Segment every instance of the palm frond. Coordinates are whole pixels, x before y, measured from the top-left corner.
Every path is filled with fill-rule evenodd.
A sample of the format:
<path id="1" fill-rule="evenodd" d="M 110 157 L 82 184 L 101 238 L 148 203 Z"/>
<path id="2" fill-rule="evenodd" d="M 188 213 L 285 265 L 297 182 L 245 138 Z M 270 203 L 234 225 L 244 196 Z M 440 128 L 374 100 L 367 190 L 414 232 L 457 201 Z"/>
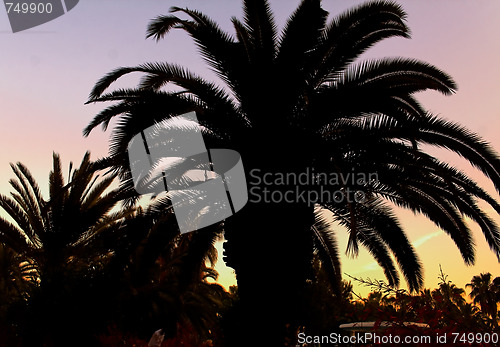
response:
<path id="1" fill-rule="evenodd" d="M 413 248 L 404 231 L 400 225 L 397 219 L 390 209 L 380 199 L 374 199 L 363 203 L 358 207 L 363 223 L 367 225 L 378 234 L 382 241 L 384 242 L 394 255 L 398 264 L 402 271 L 408 285 L 409 291 L 416 291 L 423 286 L 423 279 L 422 266 Z"/>
<path id="2" fill-rule="evenodd" d="M 360 233 L 358 237 L 359 242 L 364 246 L 377 262 L 384 272 L 386 278 L 388 282 L 389 286 L 398 287 L 400 282 L 398 273 L 395 267 L 386 245 L 380 238 L 377 234 L 369 230 L 367 230 Z"/>
<path id="3" fill-rule="evenodd" d="M 171 12 L 182 12 L 191 17 L 191 21 L 183 21 L 167 16 L 160 17 L 153 21 L 148 30 L 148 37 L 154 36 L 161 37 L 173 27 L 172 23 L 175 22 L 175 26 L 187 32 L 194 40 L 206 62 L 215 69 L 218 75 L 230 85 L 238 73 L 241 67 L 234 63 L 234 55 L 240 55 L 242 52 L 235 47 L 233 38 L 227 33 L 221 30 L 219 26 L 209 17 L 198 11 L 192 10 L 185 8 L 173 7 Z M 228 53 L 232 53 L 233 57 L 229 58 Z"/>
<path id="4" fill-rule="evenodd" d="M 117 174 L 113 174 L 103 177 L 100 182 L 98 182 L 96 186 L 91 189 L 93 184 L 89 185 L 88 189 L 84 195 L 83 193 L 81 199 L 82 203 L 82 210 L 86 210 L 98 203 L 102 196 L 104 196 L 104 192 L 108 189 L 115 180 Z M 96 175 L 95 180 L 99 179 Z"/>
<path id="5" fill-rule="evenodd" d="M 410 30 L 405 23 L 406 13 L 399 4 L 391 1 L 370 1 L 348 10 L 332 19 L 323 32 L 322 43 L 319 48 L 315 63 L 319 67 L 315 77 L 315 85 L 320 85 L 325 82 L 333 79 L 351 63 L 369 48 L 381 40 L 392 37 L 410 37 Z"/>
<path id="6" fill-rule="evenodd" d="M 29 252 L 34 245 L 27 242 L 27 237 L 24 231 L 17 226 L 11 223 L 5 219 L 0 216 L 0 242 L 8 246 L 17 252 L 23 254 Z M 0 197 L 0 205 L 3 209 L 3 205 L 1 205 L 1 195 Z"/>
<path id="7" fill-rule="evenodd" d="M 123 101 L 117 104 L 113 105 L 106 108 L 95 116 L 91 122 L 87 125 L 83 131 L 83 136 L 88 137 L 92 131 L 94 129 L 101 124 L 103 131 L 106 131 L 108 127 L 110 122 L 114 117 L 126 112 L 130 107 L 127 101 Z"/>
<path id="8" fill-rule="evenodd" d="M 34 203 L 33 206 L 36 206 L 40 212 L 43 208 L 44 200 L 41 193 L 40 189 L 34 178 L 28 168 L 22 163 L 19 162 L 14 166 L 11 165 L 17 177 L 21 180 L 26 180 L 29 184 L 31 191 L 33 195 L 33 199 Z M 25 191 L 30 191 L 26 186 Z"/>
<path id="9" fill-rule="evenodd" d="M 168 32 L 174 28 L 179 28 L 184 21 L 180 19 L 175 16 L 167 16 L 163 15 L 157 17 L 150 22 L 148 26 L 147 31 L 146 38 L 153 37 L 157 42 L 169 33 Z"/>
<path id="10" fill-rule="evenodd" d="M 17 193 L 12 192 L 11 195 L 16 202 L 19 206 L 26 214 L 28 218 L 34 234 L 38 234 L 42 233 L 44 229 L 44 225 L 42 216 L 42 212 L 32 193 L 27 186 L 25 181 L 21 179 L 20 181 L 12 180 L 12 178 L 9 182 L 13 188 Z"/>
<path id="11" fill-rule="evenodd" d="M 458 88 L 455 83 L 449 75 L 429 64 L 418 60 L 405 58 L 382 58 L 384 59 L 371 60 L 350 66 L 333 81 L 334 85 L 340 85 L 353 88 L 358 87 L 367 88 L 365 91 L 381 89 L 385 91 L 395 93 L 392 95 L 405 95 L 429 89 L 439 91 L 446 95 L 450 94 Z"/>
<path id="12" fill-rule="evenodd" d="M 453 122 L 447 121 L 434 116 L 429 116 L 427 122 L 419 121 L 416 125 L 420 127 L 423 131 L 419 137 L 420 142 L 442 147 L 451 150 L 466 159 L 474 166 L 485 174 L 493 183 L 498 191 L 500 191 L 500 159 L 490 144 L 483 140 L 480 136 L 461 126 Z"/>
<path id="13" fill-rule="evenodd" d="M 279 50 L 276 59 L 277 66 L 282 70 L 283 75 L 279 78 L 287 78 L 288 82 L 292 82 L 292 86 L 286 86 L 296 93 L 300 93 L 310 78 L 310 72 L 313 67 L 308 58 L 312 54 L 320 41 L 322 32 L 327 18 L 328 13 L 322 9 L 319 0 L 303 0 L 299 6 L 289 18 L 281 35 L 279 45 Z"/>
<path id="14" fill-rule="evenodd" d="M 277 29 L 270 6 L 267 0 L 260 0 L 256 1 L 246 0 L 243 3 L 244 18 L 245 28 L 248 35 L 252 50 L 259 51 L 257 55 L 268 61 L 274 59 L 276 49 Z"/>
<path id="15" fill-rule="evenodd" d="M 387 245 L 377 232 L 381 231 L 375 230 L 373 225 L 366 224 L 357 217 L 355 225 L 353 222 L 352 213 L 358 213 L 358 206 L 356 206 L 356 211 L 350 210 L 344 205 L 339 205 L 328 203 L 323 203 L 322 205 L 333 213 L 332 219 L 342 226 L 346 228 L 350 235 L 350 242 L 358 246 L 358 243 L 365 247 L 381 267 L 390 285 L 397 287 L 399 284 L 399 276 L 391 257 Z M 356 229 L 355 235 L 351 235 L 351 232 L 354 225 Z"/>
<path id="16" fill-rule="evenodd" d="M 329 265 L 326 272 L 330 274 L 330 279 L 332 282 L 332 288 L 338 293 L 340 292 L 342 276 L 341 267 L 340 256 L 336 238 L 331 225 L 324 215 L 323 216 L 320 208 L 315 213 L 315 223 L 312 227 L 312 230 L 319 244 L 319 252 Z"/>
<path id="17" fill-rule="evenodd" d="M 29 218 L 27 214 L 19 205 L 16 201 L 7 197 L 3 195 L 0 195 L 0 206 L 13 220 L 18 226 L 14 230 L 19 232 L 25 237 L 33 241 L 35 241 L 37 237 L 30 223 Z M 4 226 L 10 228 L 11 224 L 9 223 Z"/>
<path id="18" fill-rule="evenodd" d="M 118 80 L 121 77 L 130 73 L 140 71 L 138 67 L 119 67 L 112 71 L 107 74 L 101 78 L 99 80 L 94 86 L 92 90 L 89 95 L 87 103 L 93 102 L 101 96 L 111 84 Z"/>

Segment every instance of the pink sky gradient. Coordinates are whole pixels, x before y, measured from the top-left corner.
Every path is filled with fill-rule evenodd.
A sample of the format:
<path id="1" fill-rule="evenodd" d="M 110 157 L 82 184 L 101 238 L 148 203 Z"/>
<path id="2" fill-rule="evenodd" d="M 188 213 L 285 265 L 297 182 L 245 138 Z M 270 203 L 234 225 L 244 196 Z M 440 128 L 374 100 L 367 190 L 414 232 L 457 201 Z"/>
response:
<path id="1" fill-rule="evenodd" d="M 94 158 L 106 155 L 109 132 L 95 131 L 87 138 L 82 138 L 82 129 L 104 105 L 83 105 L 96 80 L 118 66 L 128 66 L 150 61 L 177 62 L 209 78 L 214 77 L 203 64 L 189 38 L 182 33 L 174 32 L 159 43 L 145 39 L 145 31 L 149 20 L 160 14 L 166 14 L 171 5 L 201 9 L 230 31 L 230 16 L 242 17 L 241 2 L 233 0 L 111 1 L 83 0 L 69 13 L 51 22 L 24 32 L 12 34 L 5 11 L 0 8 L 0 193 L 8 195 L 10 188 L 7 182 L 13 176 L 8 163 L 20 161 L 28 166 L 46 191 L 52 151 L 60 153 L 66 166 L 69 161 L 79 162 L 85 150 L 91 150 Z M 454 77 L 459 86 L 458 92 L 449 98 L 436 93 L 422 93 L 419 98 L 428 109 L 446 118 L 460 123 L 477 132 L 499 150 L 500 76 L 500 2 L 496 0 L 424 1 L 398 1 L 408 13 L 408 23 L 412 31 L 412 39 L 390 39 L 372 48 L 363 58 L 390 56 L 413 57 L 434 64 Z M 425 266 L 426 287 L 436 287 L 440 263 L 451 280 L 463 287 L 474 275 L 487 271 L 500 277 L 500 267 L 494 255 L 490 252 L 479 230 L 474 227 L 477 250 L 476 266 L 466 267 L 451 239 L 425 218 L 402 212 L 403 223 Z M 383 279 L 383 273 L 363 250 L 357 259 L 343 259 L 343 270 L 351 275 Z M 270 1 L 280 27 L 300 1 Z M 323 6 L 333 15 L 363 1 L 323 0 Z M 484 179 L 461 160 L 439 151 L 440 155 L 461 167 L 482 183 Z M 234 282 L 229 271 L 221 268 L 223 284 Z M 341 248 L 345 250 L 346 234 L 339 230 L 338 235 Z M 120 82 L 120 86 L 133 86 L 134 78 Z M 369 289 L 356 287 L 357 292 L 366 293 Z M 498 197 L 489 184 L 486 188 Z"/>

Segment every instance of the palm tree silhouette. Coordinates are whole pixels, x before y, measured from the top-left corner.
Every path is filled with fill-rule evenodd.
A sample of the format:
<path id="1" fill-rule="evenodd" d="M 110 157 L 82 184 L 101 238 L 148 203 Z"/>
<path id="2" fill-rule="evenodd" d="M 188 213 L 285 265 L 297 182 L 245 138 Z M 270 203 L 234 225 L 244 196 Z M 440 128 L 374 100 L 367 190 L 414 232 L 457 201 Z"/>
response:
<path id="1" fill-rule="evenodd" d="M 470 283 L 466 284 L 466 287 L 471 288 L 470 298 L 472 298 L 474 303 L 480 305 L 482 311 L 491 318 L 491 326 L 496 329 L 498 329 L 498 304 L 500 301 L 500 276 L 493 279 L 491 273 L 482 273 L 473 277 Z"/>
<path id="2" fill-rule="evenodd" d="M 9 181 L 14 190 L 11 198 L 0 194 L 0 206 L 17 224 L 13 224 L 4 218 L 0 219 L 1 240 L 16 252 L 27 256 L 35 262 L 41 286 L 56 284 L 60 285 L 64 264 L 68 264 L 76 269 L 89 260 L 87 256 L 92 255 L 98 242 L 118 228 L 122 219 L 132 213 L 133 209 L 124 209 L 112 213 L 112 209 L 125 197 L 119 188 L 108 191 L 116 175 L 109 175 L 98 182 L 99 175 L 95 172 L 100 168 L 90 161 L 90 153 L 87 152 L 78 168 L 73 170 L 70 164 L 70 180 L 65 184 L 59 155 L 53 154 L 53 169 L 50 173 L 49 186 L 49 200 L 44 199 L 38 185 L 27 167 L 20 163 L 11 166 L 17 178 Z"/>
<path id="3" fill-rule="evenodd" d="M 409 29 L 405 23 L 406 14 L 398 4 L 386 1 L 368 2 L 329 19 L 319 0 L 303 0 L 279 34 L 268 1 L 243 0 L 244 20 L 232 19 L 235 34 L 226 33 L 209 17 L 198 11 L 174 7 L 171 11 L 182 15 L 159 16 L 150 23 L 146 36 L 159 40 L 174 29 L 182 29 L 193 38 L 205 60 L 226 86 L 221 87 L 177 65 L 157 62 L 116 69 L 99 80 L 92 91 L 88 102 L 117 101 L 93 119 L 84 131 L 85 136 L 100 124 L 105 130 L 114 117 L 119 117 L 110 143 L 110 163 L 118 172 L 126 189 L 132 188 L 126 145 L 140 131 L 167 118 L 195 110 L 209 148 L 231 148 L 241 153 L 248 178 L 251 172 L 300 174 L 309 170 L 345 177 L 350 173 L 377 173 L 377 179 L 322 183 L 314 182 L 299 186 L 258 182 L 251 186 L 283 194 L 292 189 L 302 192 L 340 192 L 341 202 L 322 199 L 311 201 L 250 202 L 245 208 L 224 222 L 226 262 L 237 271 L 240 301 L 239 314 L 232 318 L 234 336 L 251 336 L 257 330 L 269 338 L 268 346 L 282 345 L 285 327 L 300 325 L 305 281 L 310 275 L 313 247 L 318 248 L 330 264 L 333 281 L 340 283 L 340 264 L 332 221 L 343 225 L 349 233 L 348 251 L 357 254 L 359 244 L 367 248 L 384 270 L 390 285 L 399 285 L 399 274 L 389 253 L 393 254 L 411 291 L 420 289 L 423 282 L 421 265 L 389 202 L 425 215 L 452 238 L 467 265 L 474 263 L 474 242 L 463 215 L 479 224 L 492 251 L 499 255 L 499 234 L 496 224 L 478 207 L 477 200 L 483 200 L 500 213 L 500 205 L 462 171 L 426 153 L 424 145 L 437 146 L 457 153 L 484 173 L 499 190 L 500 186 L 500 161 L 493 149 L 477 135 L 457 124 L 440 118 L 426 111 L 413 96 L 416 92 L 432 89 L 447 95 L 455 92 L 456 86 L 450 76 L 428 63 L 406 58 L 386 58 L 354 63 L 360 55 L 379 41 L 394 36 L 409 37 Z M 144 75 L 137 88 L 105 92 L 119 77 L 139 71 Z M 347 198 L 353 190 L 364 197 L 358 201 Z M 254 341 L 235 340 L 229 343 L 240 346 Z M 163 88 L 170 85 L 180 87 L 173 92 Z"/>
<path id="4" fill-rule="evenodd" d="M 229 294 L 220 285 L 207 281 L 216 279 L 218 275 L 213 266 L 217 258 L 217 251 L 213 245 L 221 234 L 218 225 L 207 228 L 203 233 L 198 231 L 180 235 L 175 223 L 175 217 L 163 199 L 159 199 L 144 209 L 139 207 L 133 217 L 128 219 L 120 236 L 116 238 L 115 255 L 106 268 L 106 276 L 100 285 L 109 296 L 108 309 L 111 317 L 110 321 L 117 324 L 122 331 L 135 333 L 148 339 L 155 330 L 162 328 L 166 339 L 176 338 L 184 329 L 189 328 L 199 341 L 220 338 L 220 315 L 224 308 L 223 300 L 228 300 Z"/>
<path id="5" fill-rule="evenodd" d="M 20 323 L 25 344 L 35 346 L 51 341 L 56 345 L 66 345 L 69 337 L 77 328 L 77 323 L 89 318 L 82 312 L 77 312 L 78 305 L 85 301 L 85 297 L 71 298 L 66 296 L 78 279 L 91 278 L 104 261 L 109 250 L 109 241 L 120 228 L 123 218 L 131 214 L 133 209 L 129 208 L 112 211 L 124 196 L 120 189 L 109 189 L 116 175 L 109 175 L 99 180 L 98 170 L 99 166 L 90 161 L 90 153 L 87 152 L 78 168 L 69 170 L 69 182 L 65 184 L 59 155 L 53 154 L 53 166 L 49 180 L 49 199 L 44 198 L 38 185 L 28 168 L 20 162 L 11 166 L 17 178 L 9 180 L 13 190 L 11 197 L 0 195 L 0 207 L 4 210 L 14 223 L 4 218 L 0 218 L 0 242 L 11 251 L 21 256 L 30 266 L 31 285 L 37 284 L 35 289 L 23 292 L 27 299 L 26 304 L 29 315 L 24 315 Z"/>
<path id="6" fill-rule="evenodd" d="M 215 279 L 218 273 L 212 268 L 217 256 L 214 244 L 221 234 L 220 227 L 214 226 L 202 233 L 196 232 L 180 236 L 175 223 L 175 217 L 163 199 L 158 199 L 146 209 L 120 206 L 128 197 L 126 190 L 111 187 L 116 177 L 113 173 L 99 177 L 107 160 L 92 162 L 87 152 L 78 168 L 69 170 L 69 182 L 65 183 L 60 158 L 55 153 L 49 184 L 49 200 L 43 197 L 38 185 L 27 167 L 20 163 L 11 166 L 17 178 L 10 181 L 14 191 L 10 197 L 0 195 L 0 206 L 14 223 L 4 218 L 0 218 L 0 268 L 4 275 L 0 283 L 0 293 L 4 299 L 0 306 L 0 316 L 6 327 L 19 325 L 27 347 L 48 343 L 65 346 L 78 335 L 78 340 L 70 343 L 76 346 L 95 345 L 94 335 L 102 332 L 110 321 L 126 331 L 149 337 L 153 328 L 163 327 L 169 339 L 176 335 L 178 325 L 196 332 L 201 340 L 220 336 L 217 327 L 224 300 L 228 300 L 228 296 L 221 286 L 207 282 L 209 278 Z M 7 319 L 12 316 L 16 318 L 14 324 Z"/>

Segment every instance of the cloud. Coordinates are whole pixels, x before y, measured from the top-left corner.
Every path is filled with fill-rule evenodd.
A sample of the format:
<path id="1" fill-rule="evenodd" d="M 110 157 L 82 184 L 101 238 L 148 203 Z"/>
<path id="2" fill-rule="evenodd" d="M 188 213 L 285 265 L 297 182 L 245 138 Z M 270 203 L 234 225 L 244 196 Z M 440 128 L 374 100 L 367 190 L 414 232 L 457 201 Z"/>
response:
<path id="1" fill-rule="evenodd" d="M 419 238 L 415 241 L 413 243 L 414 248 L 417 248 L 421 246 L 428 241 L 434 238 L 443 234 L 443 232 L 439 230 L 432 233 L 428 234 L 427 234 Z M 367 264 L 366 264 L 357 270 L 352 273 L 354 274 L 358 274 L 371 271 L 379 270 L 380 268 L 379 264 L 375 261 L 373 261 Z"/>
<path id="2" fill-rule="evenodd" d="M 443 234 L 443 232 L 439 230 L 434 232 L 423 236 L 413 242 L 413 246 L 416 248 L 420 247 L 421 246 L 428 241 L 438 236 Z"/>

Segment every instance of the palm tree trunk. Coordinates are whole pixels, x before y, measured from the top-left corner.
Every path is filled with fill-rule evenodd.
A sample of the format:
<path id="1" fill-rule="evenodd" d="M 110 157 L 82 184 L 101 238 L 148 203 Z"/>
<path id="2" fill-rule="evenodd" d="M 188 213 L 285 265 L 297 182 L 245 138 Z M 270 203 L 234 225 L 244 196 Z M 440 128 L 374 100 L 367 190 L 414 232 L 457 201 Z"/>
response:
<path id="1" fill-rule="evenodd" d="M 225 245 L 226 263 L 236 270 L 240 303 L 228 317 L 225 332 L 229 346 L 284 346 L 287 333 L 295 339 L 296 329 L 300 324 L 303 310 L 303 298 L 306 281 L 311 270 L 312 242 L 310 231 L 313 213 L 312 206 L 295 203 L 282 203 L 270 204 L 249 202 L 247 206 L 227 222 L 225 236 L 227 241 Z"/>

